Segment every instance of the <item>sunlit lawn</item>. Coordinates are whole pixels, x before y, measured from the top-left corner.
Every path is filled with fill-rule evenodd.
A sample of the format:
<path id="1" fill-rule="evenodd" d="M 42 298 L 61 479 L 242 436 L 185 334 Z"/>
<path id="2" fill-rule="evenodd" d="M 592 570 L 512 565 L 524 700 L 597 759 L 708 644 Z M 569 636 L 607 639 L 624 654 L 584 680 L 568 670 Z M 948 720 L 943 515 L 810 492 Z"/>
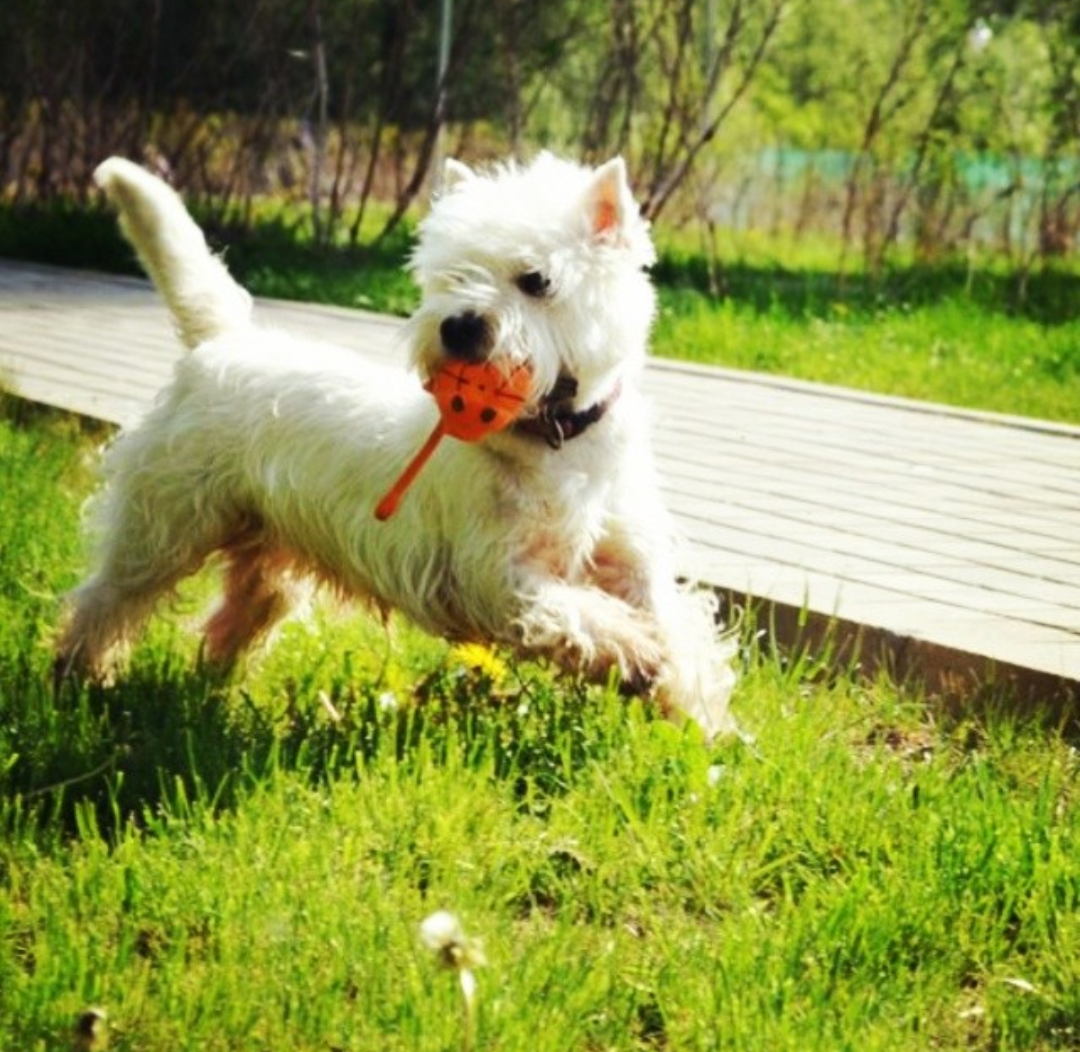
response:
<path id="1" fill-rule="evenodd" d="M 0 422 L 0 1024 L 4 1048 L 28 1052 L 69 1047 L 72 1020 L 93 1005 L 106 1011 L 114 1050 L 442 1050 L 462 1047 L 463 1021 L 456 982 L 418 942 L 418 924 L 435 909 L 451 909 L 484 945 L 488 965 L 479 970 L 478 1048 L 511 1049 L 1028 1050 L 1068 1049 L 1080 1042 L 1080 760 L 1069 739 L 1037 718 L 1009 715 L 1005 703 L 975 707 L 959 722 L 888 684 L 826 674 L 812 654 L 787 659 L 759 652 L 749 631 L 735 710 L 757 743 L 723 742 L 712 747 L 606 691 L 588 690 L 493 655 L 462 654 L 399 626 L 389 637 L 376 623 L 325 607 L 229 685 L 199 675 L 191 624 L 209 596 L 210 577 L 186 590 L 176 611 L 160 619 L 114 686 L 52 690 L 50 647 L 59 593 L 73 581 L 81 560 L 77 521 L 94 441 L 65 418 L 10 406 L 17 416 Z"/>

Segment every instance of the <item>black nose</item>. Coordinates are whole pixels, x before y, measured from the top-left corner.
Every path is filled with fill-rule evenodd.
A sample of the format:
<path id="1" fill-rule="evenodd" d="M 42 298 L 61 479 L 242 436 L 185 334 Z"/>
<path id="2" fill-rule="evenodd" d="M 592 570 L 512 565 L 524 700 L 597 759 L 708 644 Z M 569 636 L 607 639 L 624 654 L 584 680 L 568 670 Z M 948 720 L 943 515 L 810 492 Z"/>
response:
<path id="1" fill-rule="evenodd" d="M 445 318 L 440 325 L 440 336 L 444 348 L 451 357 L 464 361 L 473 362 L 482 360 L 486 355 L 492 342 L 491 330 L 485 318 L 471 311 Z"/>

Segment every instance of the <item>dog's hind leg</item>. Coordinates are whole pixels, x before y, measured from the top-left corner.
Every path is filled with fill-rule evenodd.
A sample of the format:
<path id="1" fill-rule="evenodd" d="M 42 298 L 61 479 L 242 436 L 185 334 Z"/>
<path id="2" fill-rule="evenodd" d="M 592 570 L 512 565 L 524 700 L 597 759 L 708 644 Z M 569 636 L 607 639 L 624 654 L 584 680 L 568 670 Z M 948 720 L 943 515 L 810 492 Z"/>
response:
<path id="1" fill-rule="evenodd" d="M 159 600 L 171 591 L 181 579 L 198 569 L 204 557 L 192 555 L 189 561 L 162 566 L 145 565 L 137 571 L 133 565 L 124 565 L 123 557 L 114 553 L 103 561 L 99 569 L 69 595 L 69 615 L 57 649 L 56 672 L 59 678 L 74 673 L 98 679 L 106 672 L 114 650 L 132 643 Z"/>
<path id="2" fill-rule="evenodd" d="M 297 571 L 291 558 L 257 539 L 229 547 L 223 601 L 208 622 L 204 632 L 205 657 L 211 664 L 223 668 L 231 667 L 244 651 L 271 632 L 278 623 L 309 597 L 311 589 L 308 579 Z"/>
<path id="3" fill-rule="evenodd" d="M 200 515 L 191 500 L 164 499 L 155 488 L 139 484 L 145 472 L 119 474 L 112 487 L 99 498 L 94 509 L 99 531 L 93 574 L 69 595 L 67 620 L 57 650 L 56 672 L 62 676 L 71 672 L 97 678 L 107 670 L 113 651 L 133 642 L 157 603 L 184 578 L 196 572 L 229 532 L 229 524 L 205 507 Z"/>

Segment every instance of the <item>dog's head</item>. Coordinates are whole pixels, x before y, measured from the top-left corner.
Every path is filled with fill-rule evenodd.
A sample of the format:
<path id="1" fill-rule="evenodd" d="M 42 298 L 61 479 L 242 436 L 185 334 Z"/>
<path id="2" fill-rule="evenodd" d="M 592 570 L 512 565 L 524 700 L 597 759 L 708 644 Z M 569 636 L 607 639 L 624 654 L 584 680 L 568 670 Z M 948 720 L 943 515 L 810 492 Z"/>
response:
<path id="1" fill-rule="evenodd" d="M 422 225 L 411 266 L 423 294 L 422 303 L 411 323 L 410 340 L 415 367 L 426 379 L 448 360 L 504 362 L 508 371 L 524 362 L 534 374 L 533 405 L 559 392 L 579 410 L 608 398 L 628 372 L 640 368 L 655 307 L 653 288 L 644 270 L 655 258 L 648 229 L 631 196 L 622 159 L 617 158 L 593 170 L 544 154 L 527 166 L 510 165 L 477 174 L 455 160 L 447 163 L 443 187 Z"/>

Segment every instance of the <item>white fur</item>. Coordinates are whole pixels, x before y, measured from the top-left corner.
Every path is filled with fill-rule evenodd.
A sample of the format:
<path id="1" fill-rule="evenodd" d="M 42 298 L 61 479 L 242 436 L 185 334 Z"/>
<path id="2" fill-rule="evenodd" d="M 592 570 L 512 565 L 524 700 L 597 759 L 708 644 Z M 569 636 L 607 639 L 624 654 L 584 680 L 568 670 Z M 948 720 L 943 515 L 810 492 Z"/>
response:
<path id="1" fill-rule="evenodd" d="M 111 158 L 95 174 L 121 212 L 123 228 L 170 306 L 189 353 L 145 420 L 119 437 L 105 456 L 107 484 L 94 503 L 97 544 L 94 574 L 73 593 L 58 666 L 101 675 L 115 647 L 131 641 L 158 600 L 217 551 L 227 556 L 224 602 L 206 629 L 209 658 L 227 665 L 289 611 L 310 582 L 319 581 L 384 609 L 397 608 L 425 629 L 452 639 L 492 642 L 604 681 L 614 671 L 633 689 L 650 690 L 668 714 L 696 719 L 708 735 L 727 729 L 732 643 L 718 633 L 712 601 L 676 587 L 671 524 L 659 498 L 638 382 L 655 305 L 643 268 L 654 259 L 651 241 L 629 193 L 621 159 L 593 171 L 544 154 L 529 166 L 475 174 L 456 162 L 421 229 L 412 264 L 424 301 L 407 328 L 416 373 L 370 366 L 348 351 L 254 326 L 248 297 L 211 253 L 174 191 L 135 165 Z M 436 408 L 420 385 L 447 357 L 439 325 L 467 310 L 491 326 L 490 358 L 508 364 L 528 362 L 534 377 L 530 413 L 562 374 L 578 380 L 575 409 L 611 400 L 601 421 L 555 450 L 537 436 L 507 431 L 472 444 L 445 439 L 388 522 L 376 521 L 373 508 L 436 423 Z M 551 282 L 542 297 L 525 295 L 514 279 L 534 270 Z"/>

